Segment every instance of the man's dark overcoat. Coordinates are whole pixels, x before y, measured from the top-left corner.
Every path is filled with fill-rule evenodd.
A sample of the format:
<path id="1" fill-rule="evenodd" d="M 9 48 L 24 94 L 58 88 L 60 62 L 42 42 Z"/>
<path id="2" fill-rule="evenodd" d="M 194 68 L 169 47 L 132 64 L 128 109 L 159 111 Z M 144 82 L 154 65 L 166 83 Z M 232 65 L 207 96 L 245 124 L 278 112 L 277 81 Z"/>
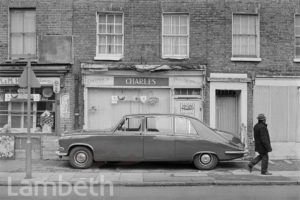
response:
<path id="1" fill-rule="evenodd" d="M 266 123 L 259 121 L 254 127 L 254 131 L 255 147 L 255 151 L 261 154 L 267 153 L 272 151 L 272 149 L 270 141 L 269 133 L 267 128 L 267 124 L 264 124 Z"/>

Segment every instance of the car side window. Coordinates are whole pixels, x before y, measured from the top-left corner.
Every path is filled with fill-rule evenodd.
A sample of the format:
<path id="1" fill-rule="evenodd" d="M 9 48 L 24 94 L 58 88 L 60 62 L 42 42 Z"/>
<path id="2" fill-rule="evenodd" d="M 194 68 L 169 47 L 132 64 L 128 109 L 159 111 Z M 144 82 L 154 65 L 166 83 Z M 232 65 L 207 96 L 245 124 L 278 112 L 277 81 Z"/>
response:
<path id="1" fill-rule="evenodd" d="M 193 126 L 193 125 L 189 119 L 182 117 L 175 117 L 175 134 L 186 135 L 197 135 L 197 133 L 194 127 Z"/>
<path id="2" fill-rule="evenodd" d="M 119 131 L 131 132 L 136 131 L 141 131 L 142 123 L 142 118 L 138 117 L 140 118 L 126 118 L 119 127 L 118 130 Z"/>
<path id="3" fill-rule="evenodd" d="M 173 122 L 172 117 L 168 116 L 156 116 L 154 117 L 147 117 L 146 120 L 146 131 L 151 133 L 168 134 L 172 134 L 173 132 Z"/>

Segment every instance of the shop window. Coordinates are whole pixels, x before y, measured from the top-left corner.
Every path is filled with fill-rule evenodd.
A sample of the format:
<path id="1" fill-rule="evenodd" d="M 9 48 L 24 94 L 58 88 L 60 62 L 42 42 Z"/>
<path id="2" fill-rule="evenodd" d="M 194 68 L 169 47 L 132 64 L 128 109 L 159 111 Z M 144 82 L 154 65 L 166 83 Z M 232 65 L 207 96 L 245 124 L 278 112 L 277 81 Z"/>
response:
<path id="1" fill-rule="evenodd" d="M 26 94 L 24 99 L 24 90 L 17 87 L 5 87 L 0 89 L 0 130 L 3 132 L 19 132 L 19 133 L 27 131 L 27 98 Z M 37 133 L 41 132 L 46 133 L 50 133 L 55 131 L 55 113 L 56 109 L 55 102 L 55 95 L 50 87 L 44 87 L 37 89 L 32 89 L 31 93 L 40 95 L 39 101 L 32 101 L 31 106 L 31 131 Z M 4 95 L 9 95 L 12 97 L 10 99 L 6 99 Z"/>

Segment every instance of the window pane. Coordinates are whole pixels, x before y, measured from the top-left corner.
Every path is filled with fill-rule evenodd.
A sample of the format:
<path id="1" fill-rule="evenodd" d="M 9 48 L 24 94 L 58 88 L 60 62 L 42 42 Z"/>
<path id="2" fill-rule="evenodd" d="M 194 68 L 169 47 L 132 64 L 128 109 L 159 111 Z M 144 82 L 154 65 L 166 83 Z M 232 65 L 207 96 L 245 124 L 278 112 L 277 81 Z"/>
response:
<path id="1" fill-rule="evenodd" d="M 106 53 L 106 45 L 99 45 L 99 53 L 104 54 Z"/>
<path id="2" fill-rule="evenodd" d="M 35 55 L 36 49 L 36 39 L 35 35 L 31 36 L 25 36 L 24 39 L 24 53 L 25 55 L 29 54 L 31 55 Z"/>
<path id="3" fill-rule="evenodd" d="M 121 127 L 118 128 L 118 130 L 123 131 L 141 131 L 142 118 L 129 118 L 125 119 L 125 120 L 121 126 Z"/>
<path id="4" fill-rule="evenodd" d="M 122 36 L 115 36 L 115 44 L 122 45 Z"/>
<path id="5" fill-rule="evenodd" d="M 114 22 L 114 15 L 107 15 L 107 23 L 113 24 Z"/>
<path id="6" fill-rule="evenodd" d="M 115 28 L 115 33 L 120 34 L 122 34 L 122 25 L 116 25 Z"/>
<path id="7" fill-rule="evenodd" d="M 165 32 L 162 34 L 171 34 L 171 16 L 169 15 L 165 15 L 164 17 L 164 21 L 162 22 L 164 22 L 163 27 L 164 25 L 163 31 Z"/>
<path id="8" fill-rule="evenodd" d="M 300 15 L 296 15 L 298 16 L 295 16 L 295 24 L 296 26 L 300 26 Z"/>
<path id="9" fill-rule="evenodd" d="M 240 32 L 240 16 L 238 15 L 233 15 L 233 34 L 239 34 Z"/>
<path id="10" fill-rule="evenodd" d="M 179 17 L 181 16 L 173 16 L 172 19 L 172 34 L 178 35 L 179 33 Z"/>
<path id="11" fill-rule="evenodd" d="M 15 11 L 11 10 L 10 13 L 10 29 L 11 33 L 22 33 L 23 31 L 23 13 L 20 11 Z"/>
<path id="12" fill-rule="evenodd" d="M 248 41 L 249 39 L 249 55 L 254 56 L 256 55 L 256 37 L 254 36 L 249 36 Z"/>
<path id="13" fill-rule="evenodd" d="M 32 32 L 30 33 L 34 32 L 33 33 L 35 32 L 35 23 L 36 25 L 35 18 L 35 12 L 33 11 L 25 11 L 24 14 L 24 32 Z"/>
<path id="14" fill-rule="evenodd" d="M 99 31 L 98 29 L 99 33 L 106 33 L 106 25 L 104 24 L 99 24 L 98 28 L 99 26 Z"/>
<path id="15" fill-rule="evenodd" d="M 256 17 L 254 16 L 249 16 L 248 19 L 248 34 L 256 35 Z"/>
<path id="16" fill-rule="evenodd" d="M 114 25 L 112 24 L 108 24 L 107 27 L 107 33 L 114 33 Z"/>
<path id="17" fill-rule="evenodd" d="M 23 118 L 25 120 L 23 121 L 24 127 L 22 128 L 27 128 L 27 116 Z M 33 124 L 33 118 L 31 115 L 31 119 L 30 128 L 34 127 L 32 126 Z"/>
<path id="18" fill-rule="evenodd" d="M 172 40 L 172 54 L 175 55 L 179 55 L 179 38 L 177 37 L 173 37 Z"/>
<path id="19" fill-rule="evenodd" d="M 18 34 L 19 35 L 11 35 L 11 50 L 10 50 L 12 55 L 21 54 L 23 54 L 23 36 Z"/>
<path id="20" fill-rule="evenodd" d="M 172 134 L 173 130 L 172 125 L 172 117 L 167 117 L 161 116 L 163 117 L 155 117 L 147 118 L 146 127 L 147 125 L 147 131 L 152 132 L 162 132 L 170 134 Z"/>
<path id="21" fill-rule="evenodd" d="M 241 31 L 240 29 L 241 33 L 240 31 L 241 34 L 245 34 L 249 33 L 248 28 L 248 16 L 246 15 L 242 15 L 241 18 Z"/>
<path id="22" fill-rule="evenodd" d="M 187 46 L 188 48 L 187 41 L 188 39 L 185 37 L 181 37 L 180 40 L 180 55 L 187 55 Z"/>
<path id="23" fill-rule="evenodd" d="M 233 55 L 238 55 L 239 53 L 239 37 L 237 36 L 233 36 L 232 49 Z"/>
<path id="24" fill-rule="evenodd" d="M 99 44 L 101 44 L 104 45 L 102 44 L 106 45 L 106 36 L 100 35 L 98 36 L 99 40 L 98 39 Z"/>
<path id="25" fill-rule="evenodd" d="M 99 23 L 104 24 L 106 23 L 106 15 L 99 15 Z"/>
<path id="26" fill-rule="evenodd" d="M 21 126 L 21 116 L 12 116 L 11 119 L 11 127 L 14 128 L 24 128 L 22 127 Z"/>
<path id="27" fill-rule="evenodd" d="M 188 29 L 188 17 L 183 15 L 181 16 L 180 17 L 180 34 L 187 34 L 188 32 L 187 33 Z"/>
<path id="28" fill-rule="evenodd" d="M 296 33 L 296 35 L 300 35 L 300 27 L 296 27 L 295 29 Z"/>
<path id="29" fill-rule="evenodd" d="M 117 24 L 121 24 L 122 26 L 122 15 L 115 15 L 115 23 Z"/>
<path id="30" fill-rule="evenodd" d="M 163 44 L 163 50 L 165 55 L 170 55 L 171 53 L 171 44 L 172 40 L 171 37 L 164 37 Z"/>
<path id="31" fill-rule="evenodd" d="M 296 56 L 300 56 L 300 47 L 296 47 Z"/>
<path id="32" fill-rule="evenodd" d="M 300 45 L 300 37 L 297 37 L 296 40 L 296 45 Z"/>
<path id="33" fill-rule="evenodd" d="M 175 133 L 180 134 L 184 134 L 188 135 L 193 134 L 197 134 L 197 133 L 192 124 L 191 121 L 185 118 L 180 117 L 176 117 L 175 120 Z"/>

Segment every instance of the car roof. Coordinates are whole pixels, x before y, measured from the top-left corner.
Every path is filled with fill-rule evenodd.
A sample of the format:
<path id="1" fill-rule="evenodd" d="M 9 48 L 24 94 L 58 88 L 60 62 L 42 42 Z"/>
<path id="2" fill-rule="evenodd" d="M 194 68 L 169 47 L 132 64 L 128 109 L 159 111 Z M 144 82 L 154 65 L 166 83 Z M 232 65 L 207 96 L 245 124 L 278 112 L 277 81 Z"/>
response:
<path id="1" fill-rule="evenodd" d="M 167 113 L 140 113 L 138 114 L 128 114 L 123 116 L 126 117 L 137 117 L 141 116 L 139 117 L 148 116 L 174 116 L 183 117 L 190 118 L 198 120 L 200 120 L 196 118 L 191 116 L 181 114 Z"/>

